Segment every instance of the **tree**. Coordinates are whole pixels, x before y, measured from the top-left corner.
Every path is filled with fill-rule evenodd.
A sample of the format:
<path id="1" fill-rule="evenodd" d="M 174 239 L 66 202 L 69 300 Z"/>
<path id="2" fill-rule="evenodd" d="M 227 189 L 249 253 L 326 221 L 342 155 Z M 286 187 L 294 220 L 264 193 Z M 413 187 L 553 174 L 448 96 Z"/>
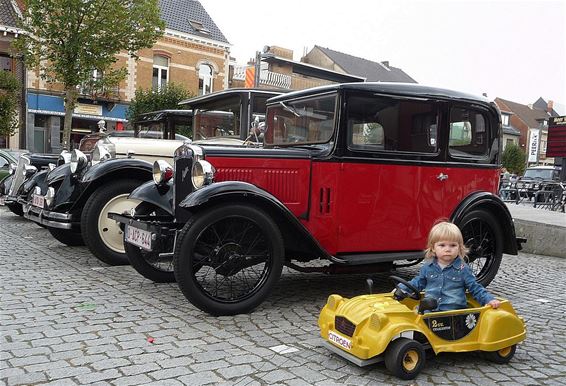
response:
<path id="1" fill-rule="evenodd" d="M 18 122 L 17 115 L 17 111 L 19 98 L 18 96 L 20 88 L 20 84 L 16 78 L 11 72 L 5 71 L 0 71 L 0 136 L 8 136 L 13 135 L 17 127 Z"/>
<path id="2" fill-rule="evenodd" d="M 164 87 L 163 87 L 157 91 L 149 89 L 147 90 L 140 89 L 136 90 L 134 99 L 131 102 L 126 114 L 129 121 L 134 122 L 138 119 L 141 114 L 154 111 L 166 109 L 179 109 L 178 103 L 191 97 L 192 95 L 184 86 L 172 83 Z"/>
<path id="3" fill-rule="evenodd" d="M 65 119 L 63 137 L 63 148 L 69 150 L 72 116 L 78 97 L 78 86 L 90 82 L 89 86 L 100 88 L 115 86 L 127 76 L 127 69 L 118 67 L 116 54 L 124 50 L 135 59 L 138 51 L 143 48 L 151 47 L 164 30 L 165 25 L 161 18 L 157 0 L 24 0 L 24 10 L 20 27 L 28 33 L 15 40 L 15 48 L 24 54 L 24 59 L 30 68 L 38 68 L 41 77 L 49 82 L 63 83 L 65 95 Z M 102 74 L 102 78 L 92 84 L 94 70 Z"/>
<path id="4" fill-rule="evenodd" d="M 524 151 L 518 146 L 514 144 L 508 144 L 505 149 L 502 156 L 502 162 L 503 166 L 510 172 L 518 175 L 522 175 L 525 169 L 526 155 Z"/>

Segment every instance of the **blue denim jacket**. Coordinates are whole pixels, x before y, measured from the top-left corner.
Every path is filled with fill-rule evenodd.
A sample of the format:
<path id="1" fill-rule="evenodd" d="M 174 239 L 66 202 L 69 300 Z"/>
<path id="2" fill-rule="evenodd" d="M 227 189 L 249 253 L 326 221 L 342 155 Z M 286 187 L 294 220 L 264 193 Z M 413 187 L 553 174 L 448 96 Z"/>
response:
<path id="1" fill-rule="evenodd" d="M 438 302 L 438 308 L 434 311 L 443 311 L 457 309 L 467 308 L 465 291 L 468 290 L 471 294 L 482 306 L 495 298 L 483 286 L 477 283 L 474 275 L 468 265 L 458 256 L 452 263 L 443 269 L 438 264 L 436 258 L 424 263 L 418 275 L 409 282 L 420 291 L 424 290 L 426 297 L 436 298 Z M 399 285 L 403 290 L 407 290 L 405 285 Z"/>

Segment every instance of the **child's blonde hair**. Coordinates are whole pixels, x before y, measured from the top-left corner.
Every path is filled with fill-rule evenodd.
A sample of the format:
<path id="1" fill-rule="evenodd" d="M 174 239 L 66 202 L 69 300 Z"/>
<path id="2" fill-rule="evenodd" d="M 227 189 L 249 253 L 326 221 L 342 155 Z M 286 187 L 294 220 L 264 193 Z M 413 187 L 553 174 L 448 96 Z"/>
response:
<path id="1" fill-rule="evenodd" d="M 436 242 L 443 241 L 457 242 L 459 246 L 459 256 L 464 260 L 467 256 L 468 250 L 464 243 L 462 234 L 459 228 L 454 224 L 447 221 L 442 221 L 435 224 L 432 228 L 428 236 L 427 247 L 425 250 L 425 258 L 431 258 L 435 257 L 433 249 Z"/>

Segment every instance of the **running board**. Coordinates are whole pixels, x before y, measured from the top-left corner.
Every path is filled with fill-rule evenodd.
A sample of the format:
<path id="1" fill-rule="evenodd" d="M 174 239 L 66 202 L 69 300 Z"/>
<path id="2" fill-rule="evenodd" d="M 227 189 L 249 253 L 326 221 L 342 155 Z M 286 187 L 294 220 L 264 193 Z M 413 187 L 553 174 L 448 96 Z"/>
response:
<path id="1" fill-rule="evenodd" d="M 338 264 L 353 265 L 363 265 L 380 263 L 391 262 L 399 260 L 418 260 L 423 259 L 423 251 L 409 251 L 407 252 L 393 252 L 377 253 L 359 254 L 337 255 L 333 261 Z"/>

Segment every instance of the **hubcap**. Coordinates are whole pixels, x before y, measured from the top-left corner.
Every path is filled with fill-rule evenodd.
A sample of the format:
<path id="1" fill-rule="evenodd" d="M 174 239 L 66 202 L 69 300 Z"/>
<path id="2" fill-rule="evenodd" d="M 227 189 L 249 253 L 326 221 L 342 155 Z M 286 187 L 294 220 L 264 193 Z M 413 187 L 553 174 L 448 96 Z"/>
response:
<path id="1" fill-rule="evenodd" d="M 500 350 L 498 352 L 501 357 L 506 357 L 510 354 L 512 349 L 511 346 Z"/>
<path id="2" fill-rule="evenodd" d="M 403 360 L 403 367 L 408 371 L 413 371 L 416 367 L 418 363 L 419 358 L 419 354 L 414 350 L 410 350 L 404 355 Z"/>
<path id="3" fill-rule="evenodd" d="M 140 201 L 133 199 L 127 199 L 130 193 L 119 195 L 110 200 L 102 209 L 99 215 L 98 222 L 98 228 L 99 234 L 104 244 L 110 249 L 115 252 L 123 254 L 125 253 L 123 242 L 123 233 L 116 221 L 108 218 L 108 213 L 120 213 L 127 212 L 139 205 Z"/>

